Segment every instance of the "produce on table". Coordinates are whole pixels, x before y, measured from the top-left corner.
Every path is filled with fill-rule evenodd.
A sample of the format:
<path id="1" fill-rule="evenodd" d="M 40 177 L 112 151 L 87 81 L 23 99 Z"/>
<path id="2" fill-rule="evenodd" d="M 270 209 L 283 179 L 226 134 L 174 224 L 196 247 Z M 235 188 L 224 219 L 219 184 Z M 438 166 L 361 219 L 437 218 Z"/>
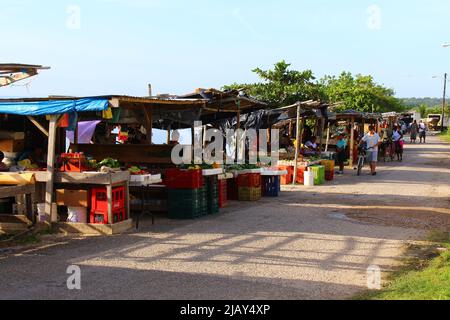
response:
<path id="1" fill-rule="evenodd" d="M 98 164 L 98 167 L 108 167 L 114 169 L 120 168 L 121 166 L 119 161 L 115 159 L 110 158 L 106 158 Z"/>
<path id="2" fill-rule="evenodd" d="M 131 174 L 132 175 L 144 175 L 149 174 L 148 171 L 145 170 L 137 166 L 133 166 L 128 169 L 128 170 Z"/>

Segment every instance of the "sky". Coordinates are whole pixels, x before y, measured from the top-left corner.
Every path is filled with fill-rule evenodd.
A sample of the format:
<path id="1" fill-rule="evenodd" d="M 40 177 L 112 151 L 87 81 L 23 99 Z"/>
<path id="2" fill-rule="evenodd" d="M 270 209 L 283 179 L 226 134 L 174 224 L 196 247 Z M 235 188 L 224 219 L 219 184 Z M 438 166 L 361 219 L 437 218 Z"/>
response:
<path id="1" fill-rule="evenodd" d="M 277 1 L 235 0 L 76 0 L 66 1 L 0 0 L 0 63 L 18 63 L 43 64 L 52 68 L 29 81 L 25 80 L 12 87 L 0 88 L 0 96 L 25 96 L 38 97 L 52 95 L 86 96 L 116 94 L 143 96 L 148 94 L 148 83 L 152 84 L 154 93 L 184 94 L 199 88 L 218 88 L 234 82 L 243 83 L 258 81 L 251 70 L 257 67 L 267 69 L 283 58 L 298 70 L 311 69 L 318 78 L 326 75 L 337 75 L 343 71 L 373 75 L 376 81 L 394 89 L 398 97 L 438 97 L 442 96 L 443 74 L 450 71 L 450 48 L 443 48 L 442 44 L 450 41 L 450 1 L 446 0 L 371 0 L 281 0 Z"/>

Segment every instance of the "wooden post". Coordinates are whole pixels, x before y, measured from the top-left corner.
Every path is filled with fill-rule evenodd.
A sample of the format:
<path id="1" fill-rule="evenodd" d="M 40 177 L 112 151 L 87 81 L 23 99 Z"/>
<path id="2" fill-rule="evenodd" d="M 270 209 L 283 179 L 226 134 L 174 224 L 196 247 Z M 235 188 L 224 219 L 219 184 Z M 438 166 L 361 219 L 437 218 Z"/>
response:
<path id="1" fill-rule="evenodd" d="M 295 154 L 294 173 L 294 178 L 293 185 L 296 185 L 297 181 L 298 171 L 298 161 L 300 149 L 301 142 L 302 138 L 301 133 L 300 115 L 301 111 L 300 108 L 301 108 L 300 104 L 298 104 L 297 109 L 297 115 L 296 120 L 297 118 L 296 127 L 296 137 Z"/>
<path id="2" fill-rule="evenodd" d="M 52 211 L 52 205 L 54 201 L 54 186 L 55 164 L 56 156 L 55 152 L 56 146 L 56 136 L 57 124 L 59 116 L 55 115 L 50 116 L 49 135 L 48 144 L 47 167 L 46 195 L 45 196 L 45 213 L 49 222 L 52 223 L 57 222 L 57 218 L 56 211 L 54 214 Z"/>
<path id="3" fill-rule="evenodd" d="M 328 122 L 327 134 L 326 145 L 325 152 L 328 152 L 330 139 L 330 133 L 331 133 L 330 131 L 331 127 L 330 129 L 331 124 L 332 123 Z"/>
<path id="4" fill-rule="evenodd" d="M 153 141 L 152 140 L 153 121 L 153 114 L 152 110 L 149 110 L 144 107 L 143 110 L 145 118 L 147 134 L 147 143 L 151 145 Z"/>
<path id="5" fill-rule="evenodd" d="M 321 124 L 320 129 L 320 143 L 319 156 L 321 156 L 323 151 L 323 137 L 325 129 L 325 119 L 323 116 L 320 120 Z"/>
<path id="6" fill-rule="evenodd" d="M 354 160 L 354 144 L 355 140 L 354 131 L 355 119 L 353 116 L 351 119 L 351 133 L 350 150 L 350 167 L 353 167 L 354 163 L 353 158 Z"/>

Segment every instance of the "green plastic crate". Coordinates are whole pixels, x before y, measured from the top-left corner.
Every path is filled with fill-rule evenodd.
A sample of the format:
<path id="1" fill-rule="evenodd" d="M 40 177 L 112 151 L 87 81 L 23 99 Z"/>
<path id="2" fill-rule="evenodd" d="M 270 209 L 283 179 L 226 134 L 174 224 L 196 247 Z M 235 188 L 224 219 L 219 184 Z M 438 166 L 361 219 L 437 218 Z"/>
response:
<path id="1" fill-rule="evenodd" d="M 315 179 L 314 180 L 315 185 L 321 185 L 325 184 L 325 166 L 321 166 L 317 165 L 318 166 L 313 166 L 309 168 L 311 169 L 314 174 Z"/>
<path id="2" fill-rule="evenodd" d="M 169 219 L 194 219 L 208 214 L 208 205 L 205 188 L 193 190 L 189 189 L 169 190 L 168 204 L 169 214 Z"/>
<path id="3" fill-rule="evenodd" d="M 219 177 L 215 176 L 214 177 L 210 177 L 206 178 L 207 199 L 208 205 L 207 204 L 208 210 L 208 214 L 215 214 L 219 213 L 220 208 L 219 203 L 219 183 L 218 178 Z"/>

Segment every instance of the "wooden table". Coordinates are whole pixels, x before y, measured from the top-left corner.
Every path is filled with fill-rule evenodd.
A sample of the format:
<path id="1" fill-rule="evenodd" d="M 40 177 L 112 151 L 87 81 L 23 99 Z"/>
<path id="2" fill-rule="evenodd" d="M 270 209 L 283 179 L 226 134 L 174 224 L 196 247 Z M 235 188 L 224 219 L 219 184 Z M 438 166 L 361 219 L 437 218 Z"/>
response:
<path id="1" fill-rule="evenodd" d="M 80 173 L 74 172 L 61 172 L 55 173 L 54 183 L 60 186 L 80 189 L 87 188 L 94 186 L 105 186 L 107 190 L 108 210 L 108 220 L 112 222 L 114 221 L 113 216 L 113 187 L 125 186 L 125 206 L 127 217 L 130 217 L 129 193 L 130 173 L 127 171 L 121 171 L 119 172 L 110 173 L 90 172 L 84 172 Z M 46 183 L 47 179 L 47 172 L 36 172 L 35 176 L 37 183 Z"/>
<path id="2" fill-rule="evenodd" d="M 0 186 L 0 197 L 1 199 L 8 198 L 12 198 L 20 195 L 24 195 L 25 197 L 25 204 L 27 216 L 30 221 L 34 222 L 35 220 L 33 212 L 31 195 L 35 193 L 35 185 L 24 185 L 20 186 Z"/>

